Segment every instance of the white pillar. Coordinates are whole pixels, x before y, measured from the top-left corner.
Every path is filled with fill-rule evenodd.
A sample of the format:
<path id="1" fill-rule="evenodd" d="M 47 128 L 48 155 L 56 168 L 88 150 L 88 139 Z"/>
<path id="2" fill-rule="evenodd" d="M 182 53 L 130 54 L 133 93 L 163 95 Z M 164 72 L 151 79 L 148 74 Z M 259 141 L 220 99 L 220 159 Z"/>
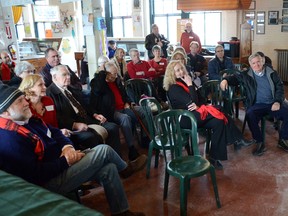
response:
<path id="1" fill-rule="evenodd" d="M 97 18 L 103 17 L 102 16 L 102 14 L 103 8 L 100 0 L 83 0 L 83 15 L 87 15 L 88 17 L 92 15 L 93 15 L 93 34 L 95 35 L 86 35 L 86 45 L 88 61 L 89 75 L 90 79 L 94 77 L 94 73 L 96 72 L 97 68 L 97 60 L 100 55 L 102 55 L 103 49 L 102 43 L 104 38 L 106 38 L 106 34 L 103 39 L 103 32 L 102 30 L 98 30 Z M 84 36 L 85 34 L 85 28 L 84 30 Z"/>

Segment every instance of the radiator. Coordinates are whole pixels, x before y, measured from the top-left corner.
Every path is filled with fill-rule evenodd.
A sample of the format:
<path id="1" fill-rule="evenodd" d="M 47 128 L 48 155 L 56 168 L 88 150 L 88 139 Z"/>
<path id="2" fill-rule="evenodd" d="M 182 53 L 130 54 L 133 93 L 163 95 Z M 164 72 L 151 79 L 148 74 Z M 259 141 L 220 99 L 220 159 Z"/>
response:
<path id="1" fill-rule="evenodd" d="M 284 49 L 282 50 L 278 49 L 277 52 L 278 54 L 277 59 L 278 69 L 277 71 L 279 75 L 282 80 L 282 81 L 287 82 L 288 82 L 288 50 L 284 50 Z"/>

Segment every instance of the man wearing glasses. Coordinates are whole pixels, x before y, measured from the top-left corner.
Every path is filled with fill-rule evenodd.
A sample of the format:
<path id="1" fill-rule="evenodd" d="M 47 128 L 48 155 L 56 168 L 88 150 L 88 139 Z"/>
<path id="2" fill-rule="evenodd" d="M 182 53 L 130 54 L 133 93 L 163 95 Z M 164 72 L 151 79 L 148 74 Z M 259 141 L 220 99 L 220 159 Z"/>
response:
<path id="1" fill-rule="evenodd" d="M 209 80 L 219 80 L 220 82 L 221 78 L 220 71 L 224 70 L 225 69 L 234 69 L 235 67 L 232 61 L 232 59 L 224 55 L 224 49 L 222 45 L 218 44 L 215 48 L 215 58 L 211 59 L 208 64 L 208 70 Z"/>

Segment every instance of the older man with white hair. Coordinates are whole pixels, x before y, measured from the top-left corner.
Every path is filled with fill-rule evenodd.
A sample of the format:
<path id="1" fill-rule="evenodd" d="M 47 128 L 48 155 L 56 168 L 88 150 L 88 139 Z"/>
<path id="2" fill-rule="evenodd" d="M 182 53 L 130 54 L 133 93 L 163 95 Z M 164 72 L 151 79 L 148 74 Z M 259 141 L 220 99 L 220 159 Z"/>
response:
<path id="1" fill-rule="evenodd" d="M 253 137 L 256 142 L 256 147 L 252 150 L 253 155 L 259 156 L 263 155 L 266 150 L 265 144 L 263 140 L 262 132 L 258 124 L 262 117 L 266 115 L 269 115 L 277 119 L 282 120 L 282 124 L 279 135 L 278 147 L 288 152 L 288 105 L 287 100 L 285 100 L 283 83 L 275 70 L 268 66 L 265 66 L 263 59 L 259 53 L 254 53 L 249 58 L 250 68 L 246 71 L 231 75 L 226 76 L 221 83 L 222 90 L 226 90 L 228 88 L 228 84 L 233 86 L 241 84 L 244 88 L 246 93 L 246 100 L 244 101 L 246 108 L 246 114 L 247 122 Z"/>

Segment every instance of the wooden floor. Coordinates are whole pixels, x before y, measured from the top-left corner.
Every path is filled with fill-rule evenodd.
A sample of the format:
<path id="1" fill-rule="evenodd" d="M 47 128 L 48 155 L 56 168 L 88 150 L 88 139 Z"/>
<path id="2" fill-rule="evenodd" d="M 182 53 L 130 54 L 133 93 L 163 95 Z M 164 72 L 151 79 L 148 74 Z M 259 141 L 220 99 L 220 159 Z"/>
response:
<path id="1" fill-rule="evenodd" d="M 284 216 L 288 215 L 288 153 L 282 150 L 277 147 L 278 135 L 271 122 L 267 122 L 266 139 L 267 152 L 262 156 L 253 156 L 251 152 L 254 146 L 243 148 L 239 151 L 235 152 L 232 146 L 228 146 L 228 160 L 223 162 L 224 170 L 220 171 L 216 171 L 218 187 L 222 207 L 217 209 L 209 174 L 191 181 L 191 188 L 188 194 L 188 215 L 211 216 L 209 215 L 222 216 Z M 158 168 L 151 168 L 151 175 L 149 180 L 145 176 L 146 168 L 123 181 L 131 211 L 143 211 L 147 216 L 180 216 L 179 181 L 173 177 L 170 178 L 168 198 L 163 202 L 164 164 L 164 158 L 161 156 Z M 110 215 L 104 192 L 101 186 L 91 190 L 85 195 L 81 197 L 83 205 L 94 209 L 106 215 Z M 239 119 L 236 119 L 236 123 L 241 129 L 244 113 L 241 109 Z M 245 132 L 245 137 L 249 139 L 251 136 L 247 126 Z M 204 139 L 200 139 L 200 148 L 203 152 Z M 141 152 L 147 153 L 147 150 L 139 148 Z M 285 86 L 286 99 L 288 90 Z M 152 162 L 153 167 L 155 162 Z"/>

